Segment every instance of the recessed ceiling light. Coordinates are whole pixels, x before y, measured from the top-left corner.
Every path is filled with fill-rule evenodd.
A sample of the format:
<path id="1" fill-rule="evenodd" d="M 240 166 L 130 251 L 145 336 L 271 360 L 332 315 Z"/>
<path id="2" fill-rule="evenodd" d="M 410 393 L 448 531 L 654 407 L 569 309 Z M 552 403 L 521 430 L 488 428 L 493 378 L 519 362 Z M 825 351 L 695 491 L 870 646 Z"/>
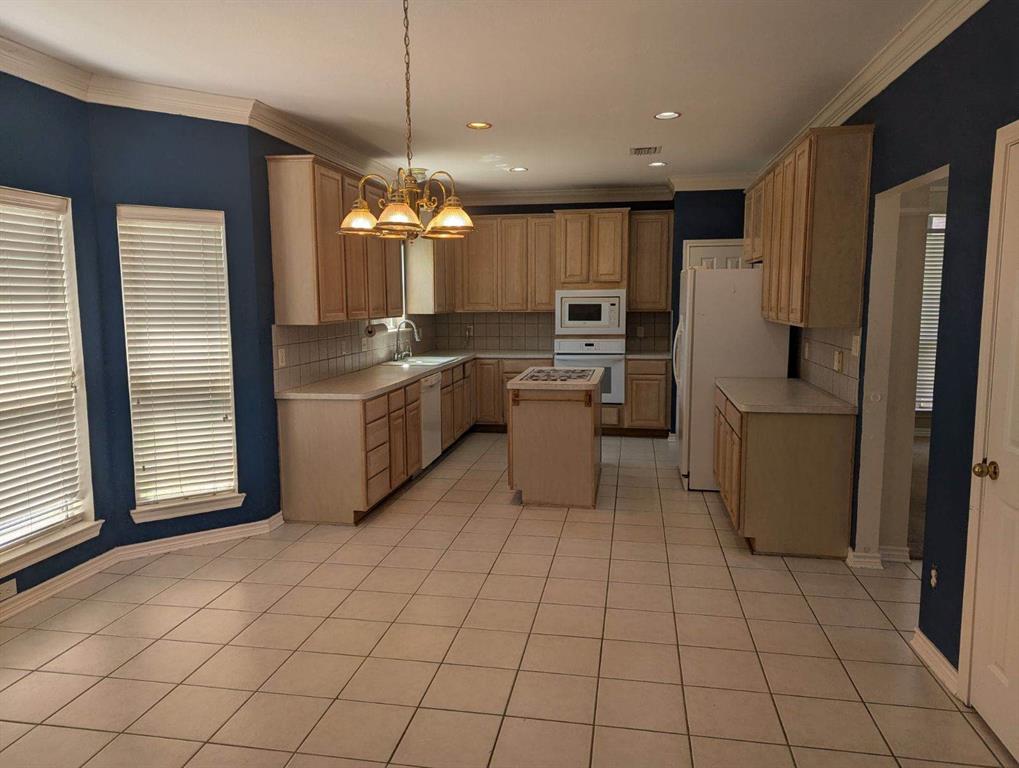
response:
<path id="1" fill-rule="evenodd" d="M 659 161 L 652 161 L 647 165 L 654 168 L 667 166 L 669 164 L 665 161 Z"/>
<path id="2" fill-rule="evenodd" d="M 492 128 L 492 123 L 485 121 L 471 121 L 466 123 L 466 127 L 475 130 L 486 130 Z"/>
<path id="3" fill-rule="evenodd" d="M 519 173 L 528 171 L 528 167 L 518 166 L 514 166 L 516 167 L 511 167 L 507 170 L 512 173 Z"/>
<path id="4" fill-rule="evenodd" d="M 662 120 L 670 120 L 675 119 L 681 116 L 681 113 L 674 111 L 666 111 L 655 114 L 655 119 Z"/>

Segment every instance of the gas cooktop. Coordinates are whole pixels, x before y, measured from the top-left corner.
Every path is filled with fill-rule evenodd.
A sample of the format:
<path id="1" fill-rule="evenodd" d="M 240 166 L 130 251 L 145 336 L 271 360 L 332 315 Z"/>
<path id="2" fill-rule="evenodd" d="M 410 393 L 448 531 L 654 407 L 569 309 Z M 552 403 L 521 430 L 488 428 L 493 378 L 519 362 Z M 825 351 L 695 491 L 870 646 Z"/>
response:
<path id="1" fill-rule="evenodd" d="M 577 368 L 534 368 L 527 372 L 520 381 L 546 382 L 589 381 L 595 373 L 595 369 Z"/>

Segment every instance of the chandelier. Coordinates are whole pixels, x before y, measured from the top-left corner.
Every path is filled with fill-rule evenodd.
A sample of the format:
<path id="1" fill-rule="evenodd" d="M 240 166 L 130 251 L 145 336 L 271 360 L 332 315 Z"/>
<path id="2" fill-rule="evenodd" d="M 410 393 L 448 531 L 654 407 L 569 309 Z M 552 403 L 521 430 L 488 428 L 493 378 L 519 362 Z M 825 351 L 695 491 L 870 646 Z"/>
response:
<path id="1" fill-rule="evenodd" d="M 367 174 L 360 179 L 357 199 L 341 223 L 339 232 L 346 235 L 367 236 L 407 240 L 413 239 L 420 235 L 430 239 L 459 239 L 473 230 L 473 223 L 456 195 L 454 179 L 447 171 L 438 170 L 427 176 L 426 169 L 413 167 L 411 107 L 410 94 L 410 50 L 408 0 L 403 0 L 406 130 L 406 149 L 407 169 L 399 168 L 393 184 L 377 174 Z M 379 216 L 373 213 L 365 197 L 364 186 L 371 179 L 379 181 L 385 186 L 385 194 L 379 201 Z M 426 227 L 421 220 L 420 212 L 434 213 Z M 440 176 L 448 180 L 449 190 L 441 180 Z"/>

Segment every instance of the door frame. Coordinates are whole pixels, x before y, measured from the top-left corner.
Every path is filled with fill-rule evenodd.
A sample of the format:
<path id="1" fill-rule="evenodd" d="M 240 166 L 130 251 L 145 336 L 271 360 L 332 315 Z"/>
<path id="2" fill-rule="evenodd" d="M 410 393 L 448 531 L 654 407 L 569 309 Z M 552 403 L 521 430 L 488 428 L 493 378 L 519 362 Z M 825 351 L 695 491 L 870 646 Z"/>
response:
<path id="1" fill-rule="evenodd" d="M 904 347 L 903 327 L 918 320 L 926 233 L 927 202 L 920 208 L 915 198 L 936 183 L 951 179 L 949 164 L 875 194 L 867 312 L 862 389 L 860 400 L 860 447 L 854 544 L 846 559 L 852 567 L 882 569 L 885 562 L 910 562 L 904 521 L 896 518 L 908 513 L 912 455 L 905 445 L 904 401 L 909 400 L 908 412 L 913 415 L 916 371 L 915 340 Z M 901 268 L 908 258 L 919 260 L 920 272 Z M 908 426 L 910 446 L 912 442 L 913 421 L 910 417 Z"/>
<path id="2" fill-rule="evenodd" d="M 981 461 L 986 450 L 988 409 L 990 398 L 990 379 L 992 354 L 995 344 L 995 330 L 993 322 L 996 311 L 998 282 L 1001 269 L 1000 261 L 1002 216 L 1005 187 L 1003 176 L 1006 144 L 1019 141 L 1019 120 L 998 128 L 996 135 L 991 191 L 981 323 L 980 346 L 974 427 L 973 462 Z M 966 561 L 965 560 L 957 696 L 965 703 L 970 704 L 975 613 L 977 568 L 979 557 L 979 535 L 983 507 L 984 483 L 976 481 L 971 474 Z"/>

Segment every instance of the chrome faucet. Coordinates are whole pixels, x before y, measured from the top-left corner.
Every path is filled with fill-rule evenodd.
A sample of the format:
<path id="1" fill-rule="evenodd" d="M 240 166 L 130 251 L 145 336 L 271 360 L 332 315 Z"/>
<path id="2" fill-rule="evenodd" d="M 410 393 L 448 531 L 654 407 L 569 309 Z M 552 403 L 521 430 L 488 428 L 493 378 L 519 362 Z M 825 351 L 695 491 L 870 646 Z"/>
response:
<path id="1" fill-rule="evenodd" d="M 405 325 L 409 325 L 413 332 L 414 341 L 420 342 L 421 338 L 419 330 L 414 322 L 404 317 L 398 325 L 396 329 L 397 337 L 396 350 L 394 354 L 394 360 L 403 360 L 412 356 L 412 349 L 409 341 L 406 349 L 401 352 L 401 332 Z"/>

